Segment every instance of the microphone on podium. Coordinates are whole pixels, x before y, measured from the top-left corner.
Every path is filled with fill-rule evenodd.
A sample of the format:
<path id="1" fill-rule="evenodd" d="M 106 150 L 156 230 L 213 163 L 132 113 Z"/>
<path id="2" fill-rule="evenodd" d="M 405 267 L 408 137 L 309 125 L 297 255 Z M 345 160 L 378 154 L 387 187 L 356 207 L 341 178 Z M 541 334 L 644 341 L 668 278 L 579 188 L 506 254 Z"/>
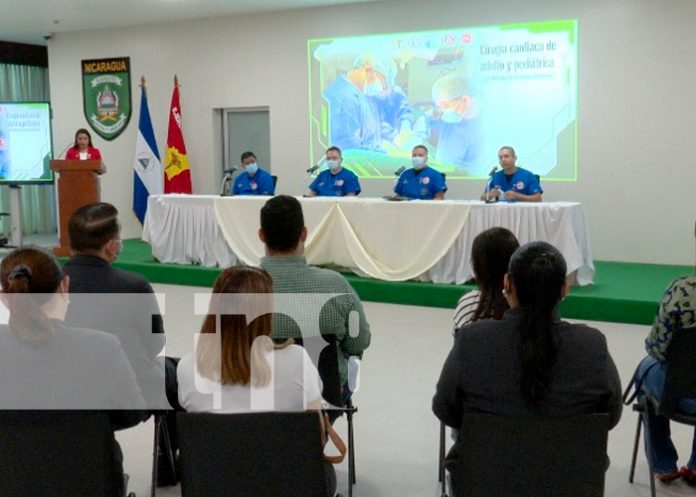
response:
<path id="1" fill-rule="evenodd" d="M 326 155 L 323 155 L 316 164 L 307 169 L 306 172 L 311 175 L 318 170 L 321 166 L 325 164 L 326 160 Z"/>
<path id="2" fill-rule="evenodd" d="M 65 154 L 69 148 L 70 148 L 74 147 L 75 143 L 72 139 L 57 156 L 53 156 L 59 159 L 60 159 L 64 158 Z"/>
<path id="3" fill-rule="evenodd" d="M 492 183 L 493 178 L 499 166 L 495 165 L 494 165 L 489 174 L 489 178 L 486 184 L 486 186 L 483 197 L 484 197 L 486 203 L 493 203 L 497 201 L 499 199 L 490 199 L 489 197 L 489 193 L 491 189 Z"/>
<path id="4" fill-rule="evenodd" d="M 398 177 L 406 170 L 406 167 L 404 166 L 402 166 L 394 172 L 394 175 Z"/>
<path id="5" fill-rule="evenodd" d="M 220 189 L 220 196 L 230 196 L 233 192 L 231 191 L 232 177 L 233 173 L 238 170 L 238 166 L 232 166 L 228 169 L 223 171 L 223 176 Z"/>

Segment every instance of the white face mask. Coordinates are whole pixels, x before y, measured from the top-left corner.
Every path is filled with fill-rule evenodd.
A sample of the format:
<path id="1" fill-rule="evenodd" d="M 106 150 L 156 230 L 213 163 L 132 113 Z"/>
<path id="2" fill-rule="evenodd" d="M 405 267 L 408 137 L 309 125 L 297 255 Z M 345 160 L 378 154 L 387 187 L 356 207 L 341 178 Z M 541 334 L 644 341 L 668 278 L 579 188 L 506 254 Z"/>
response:
<path id="1" fill-rule="evenodd" d="M 414 169 L 417 170 L 423 169 L 426 166 L 425 161 L 425 157 L 417 156 L 413 157 L 412 158 L 412 164 Z"/>
<path id="2" fill-rule="evenodd" d="M 113 260 L 116 260 L 120 255 L 122 251 L 123 247 L 123 243 L 121 239 L 118 239 L 117 242 L 117 248 L 114 253 L 113 258 Z"/>
<path id="3" fill-rule="evenodd" d="M 340 167 L 340 165 L 339 161 L 335 160 L 327 160 L 326 162 L 330 170 L 333 172 L 337 171 Z"/>
<path id="4" fill-rule="evenodd" d="M 372 83 L 366 83 L 364 87 L 364 94 L 367 96 L 379 96 L 383 93 L 384 89 L 382 82 L 378 78 Z"/>
<path id="5" fill-rule="evenodd" d="M 257 172 L 258 168 L 258 166 L 256 162 L 252 162 L 244 166 L 247 173 L 251 175 L 253 175 Z"/>
<path id="6" fill-rule="evenodd" d="M 461 122 L 463 119 L 463 115 L 458 113 L 452 109 L 447 109 L 442 113 L 441 120 L 446 123 L 451 123 L 453 124 Z"/>

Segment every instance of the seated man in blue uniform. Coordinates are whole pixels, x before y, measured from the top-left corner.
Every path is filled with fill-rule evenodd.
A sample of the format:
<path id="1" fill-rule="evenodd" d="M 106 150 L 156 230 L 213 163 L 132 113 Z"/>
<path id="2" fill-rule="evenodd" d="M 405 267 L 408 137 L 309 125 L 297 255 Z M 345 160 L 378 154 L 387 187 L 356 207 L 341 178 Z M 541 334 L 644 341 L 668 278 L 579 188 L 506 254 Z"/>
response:
<path id="1" fill-rule="evenodd" d="M 340 148 L 333 146 L 328 148 L 325 155 L 328 168 L 321 172 L 313 182 L 309 185 L 309 196 L 354 196 L 359 194 L 361 190 L 357 175 L 353 172 L 342 167 L 342 154 Z"/>
<path id="2" fill-rule="evenodd" d="M 428 166 L 428 149 L 423 145 L 416 145 L 412 151 L 412 163 L 413 167 L 405 170 L 400 176 L 394 189 L 394 191 L 397 195 L 411 199 L 432 200 L 430 199 L 444 200 L 445 193 L 447 188 L 443 175 L 438 171 Z"/>
<path id="3" fill-rule="evenodd" d="M 508 201 L 517 201 L 540 202 L 542 199 L 543 190 L 538 179 L 532 172 L 516 166 L 516 162 L 517 158 L 514 149 L 510 146 L 504 146 L 499 150 L 498 157 L 502 170 L 495 173 L 490 181 L 490 187 L 482 196 L 482 200 L 492 201 L 498 199 Z"/>
<path id="4" fill-rule="evenodd" d="M 256 155 L 250 151 L 246 151 L 241 156 L 241 164 L 245 171 L 236 177 L 232 190 L 234 195 L 274 195 L 275 187 L 273 178 L 269 173 L 258 167 Z"/>

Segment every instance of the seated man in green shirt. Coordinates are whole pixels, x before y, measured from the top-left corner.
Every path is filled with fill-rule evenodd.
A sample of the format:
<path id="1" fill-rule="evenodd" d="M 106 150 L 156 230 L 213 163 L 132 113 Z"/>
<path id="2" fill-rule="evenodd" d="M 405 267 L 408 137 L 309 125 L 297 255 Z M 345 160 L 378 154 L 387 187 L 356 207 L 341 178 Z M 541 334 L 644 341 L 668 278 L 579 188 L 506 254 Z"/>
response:
<path id="1" fill-rule="evenodd" d="M 343 404 L 349 400 L 351 393 L 348 383 L 348 366 L 351 357 L 361 358 L 363 352 L 370 344 L 370 329 L 361 303 L 355 291 L 341 274 L 331 270 L 308 265 L 304 253 L 304 244 L 307 237 L 307 231 L 300 202 L 294 197 L 282 195 L 270 199 L 261 210 L 261 225 L 259 236 L 265 247 L 266 256 L 261 259 L 261 266 L 272 276 L 275 294 L 293 294 L 284 299 L 277 295 L 275 300 L 276 310 L 273 321 L 272 339 L 307 338 L 320 335 L 336 335 L 338 349 L 338 365 Z"/>

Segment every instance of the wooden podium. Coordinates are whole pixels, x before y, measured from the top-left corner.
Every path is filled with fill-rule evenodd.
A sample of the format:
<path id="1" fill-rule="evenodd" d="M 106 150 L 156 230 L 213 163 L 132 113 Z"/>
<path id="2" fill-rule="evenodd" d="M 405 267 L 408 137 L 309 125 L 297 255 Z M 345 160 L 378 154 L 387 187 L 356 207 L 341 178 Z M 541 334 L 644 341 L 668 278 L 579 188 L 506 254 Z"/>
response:
<path id="1" fill-rule="evenodd" d="M 59 244 L 52 250 L 56 256 L 70 256 L 70 242 L 68 230 L 69 219 L 74 212 L 82 206 L 100 201 L 100 187 L 98 175 L 105 173 L 105 168 L 101 160 L 52 160 L 50 166 L 53 171 L 59 174 L 57 181 L 59 220 L 60 231 L 59 236 Z"/>

